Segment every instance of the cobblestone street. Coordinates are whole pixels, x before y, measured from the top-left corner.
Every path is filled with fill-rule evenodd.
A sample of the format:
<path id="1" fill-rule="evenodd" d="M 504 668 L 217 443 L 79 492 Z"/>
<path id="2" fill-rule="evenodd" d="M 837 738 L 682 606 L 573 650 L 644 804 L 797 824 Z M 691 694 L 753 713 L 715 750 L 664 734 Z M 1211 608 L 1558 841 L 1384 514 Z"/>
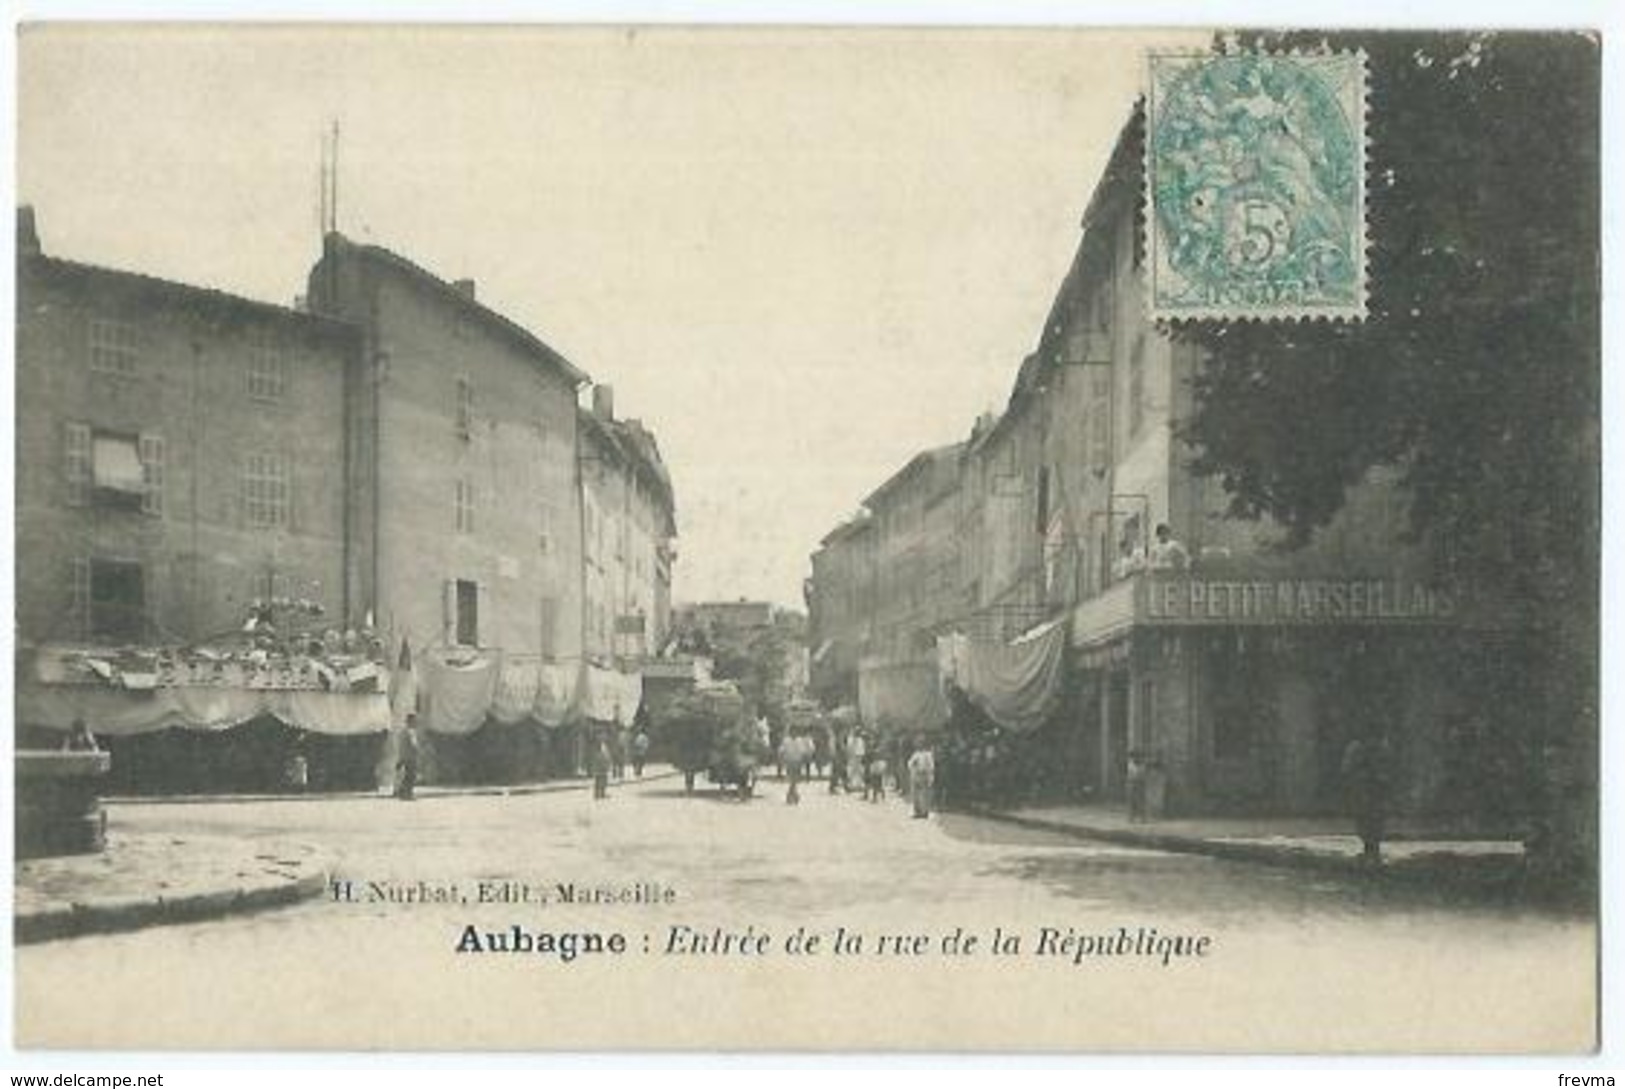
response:
<path id="1" fill-rule="evenodd" d="M 845 1043 L 887 1040 L 887 1019 L 905 1004 L 929 1001 L 942 1011 L 938 1028 L 915 1046 L 1033 1046 L 1258 1050 L 1303 1040 L 1307 1023 L 1321 1049 L 1464 1047 L 1494 1050 L 1586 1043 L 1592 1018 L 1573 1004 L 1594 964 L 1592 926 L 1562 917 L 1449 903 L 1434 895 L 1262 866 L 1096 844 L 952 814 L 913 821 L 899 799 L 872 805 L 812 783 L 794 808 L 771 778 L 747 804 L 665 778 L 631 785 L 596 804 L 585 790 L 520 796 L 444 796 L 404 805 L 385 798 L 191 805 L 124 805 L 111 813 L 115 829 L 310 843 L 328 853 L 354 896 L 213 922 L 21 947 L 16 954 L 20 1044 L 85 1044 L 88 1032 L 105 1045 L 359 1047 L 807 1047 L 819 1040 L 797 1029 L 811 1017 Z M 517 924 L 529 932 L 624 934 L 627 953 L 574 958 L 455 953 L 465 929 L 504 934 Z M 1210 939 L 1206 957 L 1094 956 L 1075 963 L 1061 938 L 1119 931 Z M 682 1011 L 717 997 L 725 978 L 736 995 L 760 984 L 763 1004 L 738 1010 L 738 1031 L 721 1041 Z M 689 951 L 718 932 L 772 936 L 770 953 L 717 955 Z M 610 890 L 632 902 L 562 903 L 558 886 Z M 1267 992 L 1273 1019 L 1241 1021 L 1223 1014 Z M 799 927 L 823 940 L 813 955 L 788 956 L 781 946 Z M 875 952 L 886 937 L 927 937 L 925 952 Z M 971 955 L 945 955 L 941 939 L 958 932 L 981 943 Z M 863 939 L 862 952 L 834 953 L 840 928 Z M 991 952 L 994 928 L 1019 939 L 1019 951 Z M 578 1003 L 583 987 L 604 992 L 608 1000 Z"/>

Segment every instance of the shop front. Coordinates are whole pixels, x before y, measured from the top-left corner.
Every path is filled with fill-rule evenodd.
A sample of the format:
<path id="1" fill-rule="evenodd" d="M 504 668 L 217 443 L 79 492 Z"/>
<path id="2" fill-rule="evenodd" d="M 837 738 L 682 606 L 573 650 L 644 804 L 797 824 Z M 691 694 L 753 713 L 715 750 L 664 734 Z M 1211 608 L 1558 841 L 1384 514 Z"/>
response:
<path id="1" fill-rule="evenodd" d="M 1451 770 L 1450 740 L 1464 718 L 1477 713 L 1455 682 L 1462 661 L 1491 653 L 1448 594 L 1410 579 L 1371 577 L 1214 578 L 1180 573 L 1144 573 L 1117 584 L 1074 610 L 1070 654 L 1084 692 L 1076 720 L 1075 765 L 1083 794 L 1123 804 L 1146 816 L 1238 813 L 1283 815 L 1337 812 L 1341 805 L 1340 769 L 1345 750 L 1355 737 L 1382 736 L 1395 754 L 1395 809 L 1420 812 L 1441 805 Z"/>

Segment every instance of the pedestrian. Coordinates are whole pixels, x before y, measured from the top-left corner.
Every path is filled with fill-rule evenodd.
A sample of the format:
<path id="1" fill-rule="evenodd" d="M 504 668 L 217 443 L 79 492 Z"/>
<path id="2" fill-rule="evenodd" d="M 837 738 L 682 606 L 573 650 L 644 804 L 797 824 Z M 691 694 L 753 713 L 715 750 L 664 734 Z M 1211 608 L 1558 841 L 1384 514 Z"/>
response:
<path id="1" fill-rule="evenodd" d="M 780 745 L 778 757 L 788 781 L 786 803 L 790 805 L 800 805 L 799 785 L 803 776 L 807 755 L 803 737 L 788 732 Z"/>
<path id="2" fill-rule="evenodd" d="M 888 763 L 881 749 L 877 746 L 867 765 L 865 777 L 866 783 L 864 799 L 875 803 L 885 799 L 885 781 L 888 770 Z"/>
<path id="3" fill-rule="evenodd" d="M 303 794 L 308 788 L 308 762 L 304 750 L 303 737 L 295 739 L 293 748 L 284 768 L 284 782 L 287 789 L 296 794 Z"/>
<path id="4" fill-rule="evenodd" d="M 634 773 L 637 778 L 642 778 L 649 748 L 651 744 L 649 736 L 644 730 L 640 729 L 632 739 L 632 758 Z"/>
<path id="5" fill-rule="evenodd" d="M 1126 778 L 1126 786 L 1128 798 L 1128 810 L 1130 822 L 1142 823 L 1147 819 L 1146 762 L 1145 754 L 1138 749 L 1129 751 Z"/>
<path id="6" fill-rule="evenodd" d="M 830 795 L 836 794 L 844 789 L 847 774 L 846 765 L 847 746 L 845 736 L 831 736 L 830 747 L 830 770 L 828 788 Z"/>
<path id="7" fill-rule="evenodd" d="M 909 787 L 915 819 L 926 819 L 930 815 L 935 777 L 935 766 L 934 753 L 922 737 L 917 742 L 907 764 Z"/>
<path id="8" fill-rule="evenodd" d="M 1357 736 L 1350 741 L 1343 754 L 1340 771 L 1346 802 L 1362 844 L 1362 863 L 1374 867 L 1381 865 L 1381 844 L 1384 837 L 1391 784 L 1391 751 L 1385 736 L 1376 733 L 1366 736 Z"/>
<path id="9" fill-rule="evenodd" d="M 419 773 L 420 749 L 416 726 L 416 713 L 408 713 L 399 740 L 396 768 L 396 784 L 395 797 L 400 800 L 415 800 L 415 790 Z"/>
<path id="10" fill-rule="evenodd" d="M 597 741 L 590 758 L 590 769 L 593 780 L 593 796 L 595 801 L 607 798 L 607 790 L 612 762 L 612 757 L 607 739 L 601 736 Z"/>
<path id="11" fill-rule="evenodd" d="M 847 788 L 850 793 L 866 793 L 866 782 L 867 744 L 861 732 L 854 730 L 849 737 L 846 758 Z"/>
<path id="12" fill-rule="evenodd" d="M 88 752 L 93 753 L 101 751 L 97 740 L 88 727 L 84 719 L 76 717 L 72 722 L 69 733 L 62 743 L 61 752 Z"/>

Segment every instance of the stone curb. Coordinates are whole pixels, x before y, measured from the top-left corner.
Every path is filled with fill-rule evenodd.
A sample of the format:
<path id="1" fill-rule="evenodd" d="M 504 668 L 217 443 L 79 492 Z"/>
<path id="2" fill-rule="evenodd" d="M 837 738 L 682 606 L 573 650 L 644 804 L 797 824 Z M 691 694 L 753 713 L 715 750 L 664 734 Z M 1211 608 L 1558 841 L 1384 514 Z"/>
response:
<path id="1" fill-rule="evenodd" d="M 233 794 L 208 795 L 113 795 L 102 797 L 102 803 L 123 806 L 169 805 L 237 804 L 273 802 L 313 802 L 320 801 L 388 799 L 389 795 L 374 791 L 319 792 L 299 793 Z M 514 796 L 585 790 L 592 788 L 592 780 L 571 778 L 538 783 L 501 785 L 439 786 L 418 787 L 415 800 L 431 800 L 444 797 L 488 796 Z M 679 777 L 679 772 L 672 770 L 609 782 L 609 789 Z"/>
<path id="2" fill-rule="evenodd" d="M 321 862 L 318 869 L 290 880 L 270 884 L 205 891 L 170 897 L 153 896 L 80 902 L 19 913 L 14 917 L 14 942 L 18 945 L 195 922 L 287 906 L 322 895 L 330 879 L 328 864 Z"/>
<path id="3" fill-rule="evenodd" d="M 1436 880 L 1436 867 L 1409 861 L 1389 863 L 1374 871 L 1355 856 L 1334 855 L 1301 847 L 1220 840 L 1159 832 L 1091 827 L 1037 817 L 1025 816 L 985 807 L 976 807 L 965 810 L 973 815 L 1036 830 L 1058 833 L 1078 838 L 1176 853 L 1200 855 L 1229 860 L 1372 878 L 1430 881 Z"/>

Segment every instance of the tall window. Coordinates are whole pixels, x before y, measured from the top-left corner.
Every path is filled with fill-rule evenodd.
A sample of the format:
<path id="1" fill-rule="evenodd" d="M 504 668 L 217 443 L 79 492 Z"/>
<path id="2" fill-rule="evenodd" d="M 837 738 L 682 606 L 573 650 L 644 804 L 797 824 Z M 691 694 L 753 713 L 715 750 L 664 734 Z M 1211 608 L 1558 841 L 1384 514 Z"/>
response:
<path id="1" fill-rule="evenodd" d="M 475 488 L 472 482 L 466 479 L 460 479 L 455 482 L 454 503 L 455 527 L 457 534 L 471 534 L 475 532 L 475 517 L 476 501 Z"/>
<path id="2" fill-rule="evenodd" d="M 255 453 L 247 455 L 244 464 L 243 478 L 245 521 L 252 528 L 283 528 L 289 523 L 290 492 L 287 460 L 282 454 Z"/>
<path id="3" fill-rule="evenodd" d="M 472 381 L 465 376 L 457 378 L 457 391 L 455 424 L 458 436 L 467 439 L 471 437 L 473 426 L 474 390 Z"/>
<path id="4" fill-rule="evenodd" d="M 142 508 L 145 514 L 161 517 L 164 512 L 165 446 L 162 436 L 154 434 L 142 434 L 139 438 L 139 457 L 142 468 L 143 480 Z"/>
<path id="5" fill-rule="evenodd" d="M 92 371 L 129 378 L 136 373 L 139 355 L 137 329 L 129 323 L 109 320 L 91 320 L 89 328 L 89 355 Z"/>
<path id="6" fill-rule="evenodd" d="M 248 394 L 252 399 L 264 401 L 279 401 L 285 396 L 287 383 L 287 363 L 282 347 L 270 332 L 262 332 L 256 335 L 250 347 L 248 365 Z"/>

